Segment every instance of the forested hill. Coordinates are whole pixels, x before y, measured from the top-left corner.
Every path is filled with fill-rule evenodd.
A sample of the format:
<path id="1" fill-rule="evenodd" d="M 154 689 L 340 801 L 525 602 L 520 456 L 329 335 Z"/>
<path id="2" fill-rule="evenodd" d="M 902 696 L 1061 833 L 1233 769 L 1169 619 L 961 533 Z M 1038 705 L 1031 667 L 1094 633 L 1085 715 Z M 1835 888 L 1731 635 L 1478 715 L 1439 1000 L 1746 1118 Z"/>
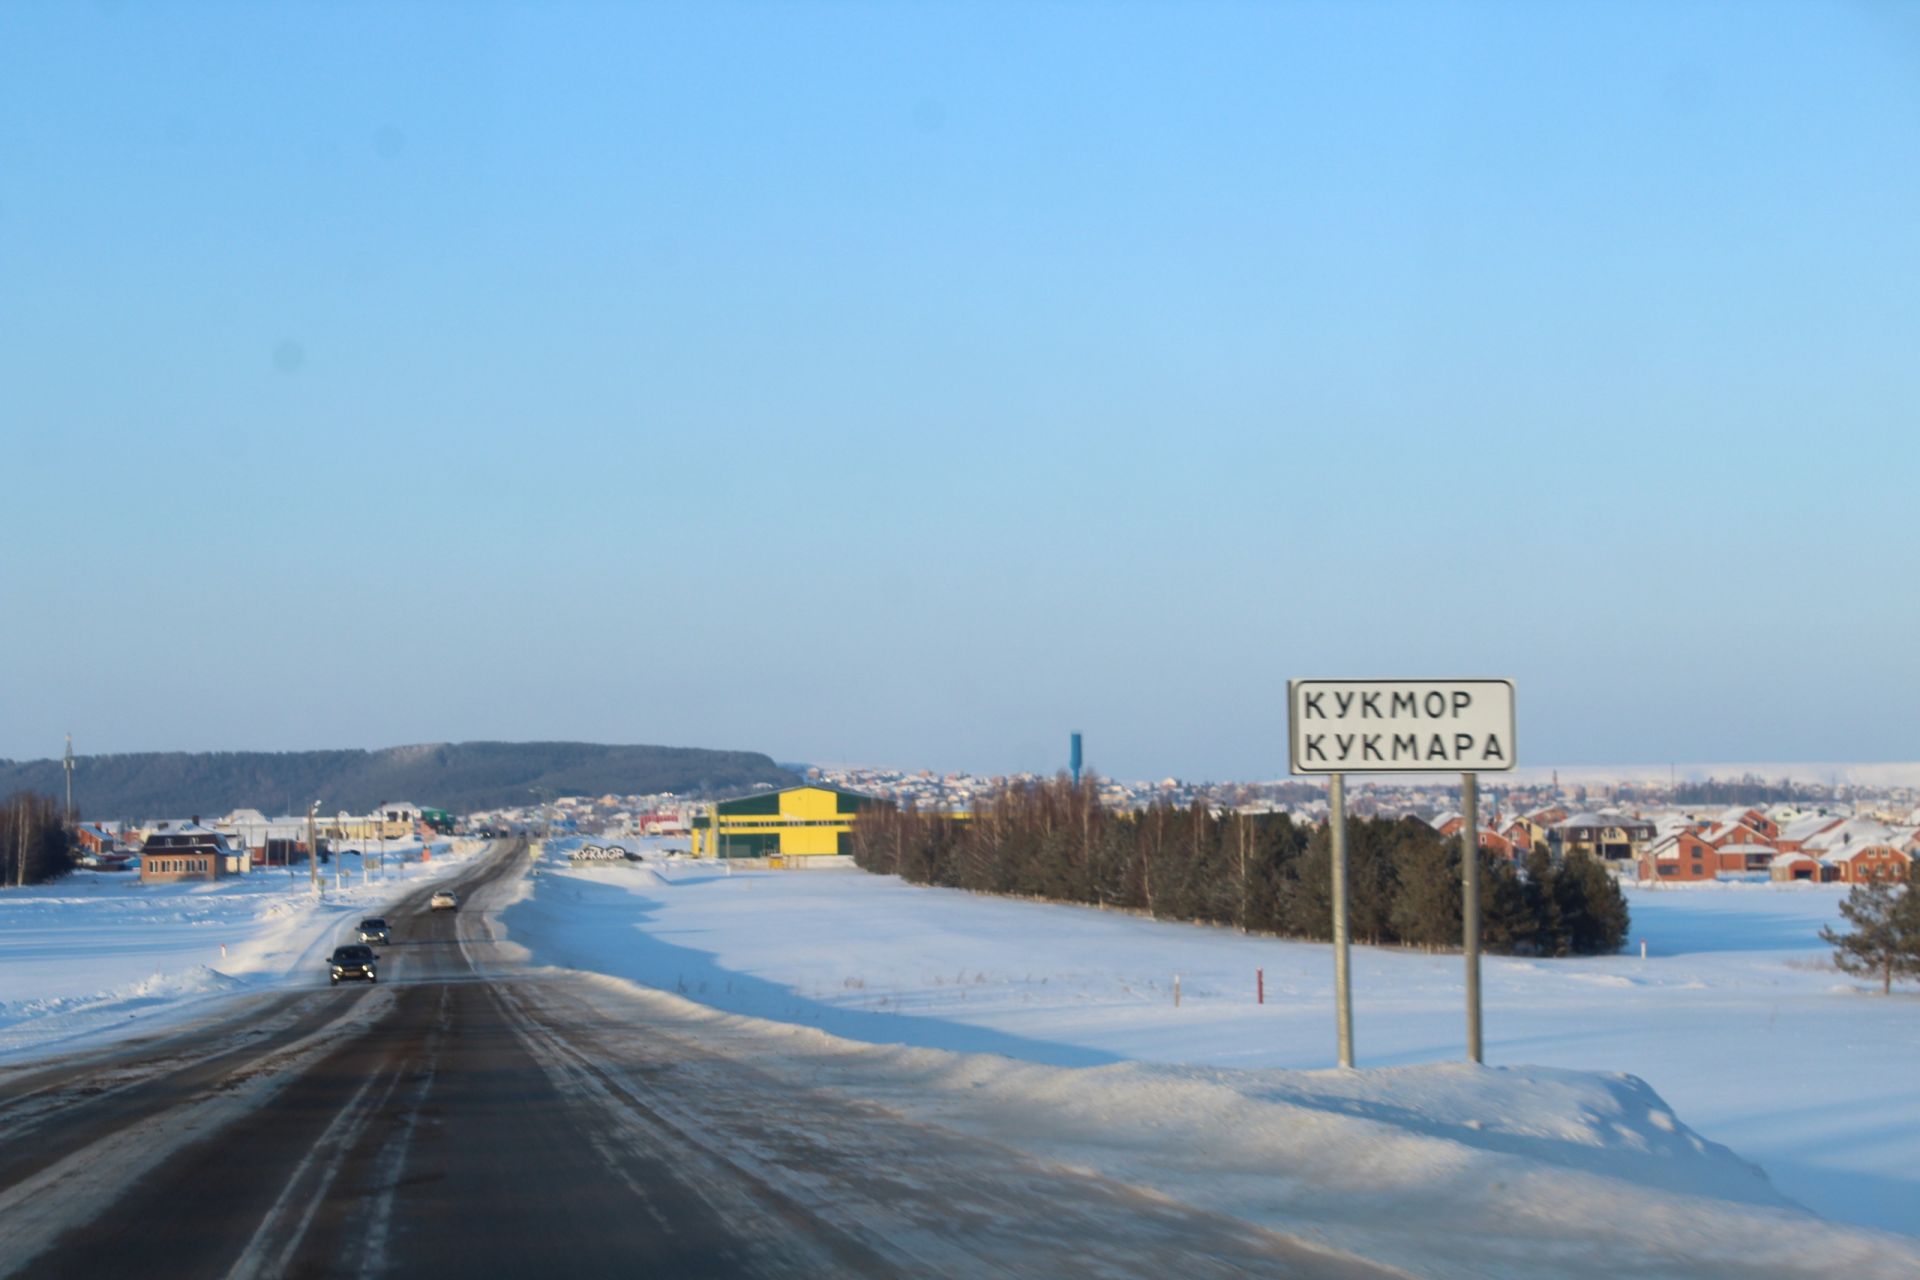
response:
<path id="1" fill-rule="evenodd" d="M 364 811 L 382 802 L 409 802 L 456 812 L 537 803 L 534 788 L 553 796 L 674 793 L 691 795 L 735 793 L 759 784 L 791 785 L 800 780 L 761 753 L 654 746 L 545 742 L 473 742 L 359 750 L 288 752 L 144 753 L 77 757 L 74 782 L 76 808 L 84 818 L 110 820 L 222 815 L 235 808 L 256 808 L 271 814 L 302 812 L 309 801 L 320 799 L 328 810 Z M 0 797 L 25 789 L 64 797 L 64 778 L 59 760 L 0 761 Z"/>

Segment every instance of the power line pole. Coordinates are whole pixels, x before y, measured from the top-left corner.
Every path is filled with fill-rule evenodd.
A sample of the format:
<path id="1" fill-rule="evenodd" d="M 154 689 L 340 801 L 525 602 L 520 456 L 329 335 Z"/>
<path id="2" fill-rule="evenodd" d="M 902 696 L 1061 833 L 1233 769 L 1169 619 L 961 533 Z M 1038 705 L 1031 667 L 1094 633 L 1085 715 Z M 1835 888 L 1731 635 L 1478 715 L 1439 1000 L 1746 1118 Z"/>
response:
<path id="1" fill-rule="evenodd" d="M 319 851 L 316 830 L 316 817 L 321 801 L 315 800 L 310 804 L 307 820 L 310 868 L 312 888 L 316 897 L 322 896 L 322 889 L 318 870 L 319 860 Z"/>

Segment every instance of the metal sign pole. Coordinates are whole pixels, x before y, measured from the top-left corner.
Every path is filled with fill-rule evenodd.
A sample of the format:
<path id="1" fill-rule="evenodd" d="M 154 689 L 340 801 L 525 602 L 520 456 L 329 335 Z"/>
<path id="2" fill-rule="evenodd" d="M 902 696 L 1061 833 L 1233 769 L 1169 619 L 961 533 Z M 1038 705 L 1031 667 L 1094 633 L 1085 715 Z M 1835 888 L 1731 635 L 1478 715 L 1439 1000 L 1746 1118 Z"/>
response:
<path id="1" fill-rule="evenodd" d="M 1481 932 L 1477 774 L 1469 772 L 1462 775 L 1463 857 L 1462 878 L 1463 900 L 1463 947 L 1465 960 L 1468 1059 L 1476 1064 L 1483 1063 L 1480 976 L 1480 950 Z"/>
<path id="2" fill-rule="evenodd" d="M 1332 899 L 1339 1065 L 1343 1068 L 1354 1067 L 1350 976 L 1347 889 L 1347 850 L 1343 774 L 1336 772 L 1330 775 L 1330 793 L 1331 895 Z"/>

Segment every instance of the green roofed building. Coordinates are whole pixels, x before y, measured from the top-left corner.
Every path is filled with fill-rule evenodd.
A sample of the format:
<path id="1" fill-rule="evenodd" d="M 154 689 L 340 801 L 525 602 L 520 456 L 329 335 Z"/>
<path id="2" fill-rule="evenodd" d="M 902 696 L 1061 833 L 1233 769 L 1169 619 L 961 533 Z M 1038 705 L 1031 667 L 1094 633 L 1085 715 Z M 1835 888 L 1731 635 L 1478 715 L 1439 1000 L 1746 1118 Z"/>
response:
<path id="1" fill-rule="evenodd" d="M 696 856 L 737 857 L 812 857 L 848 854 L 852 825 L 863 810 L 890 803 L 868 795 L 826 786 L 804 785 L 713 803 L 692 822 L 692 853 Z"/>

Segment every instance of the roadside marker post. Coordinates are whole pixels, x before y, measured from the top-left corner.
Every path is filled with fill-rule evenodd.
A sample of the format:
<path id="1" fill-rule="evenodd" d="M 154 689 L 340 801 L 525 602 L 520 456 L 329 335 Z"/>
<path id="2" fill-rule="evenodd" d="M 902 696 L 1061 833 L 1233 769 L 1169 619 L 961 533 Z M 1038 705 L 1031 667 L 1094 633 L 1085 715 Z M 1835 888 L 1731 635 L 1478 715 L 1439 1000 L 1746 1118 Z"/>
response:
<path id="1" fill-rule="evenodd" d="M 1291 773 L 1328 777 L 1332 924 L 1339 1066 L 1353 1067 L 1352 1018 L 1348 918 L 1345 778 L 1348 773 L 1460 773 L 1462 781 L 1462 902 L 1468 1059 L 1483 1062 L 1480 974 L 1480 887 L 1477 774 L 1516 767 L 1514 682 L 1507 679 L 1295 679 L 1288 682 L 1289 752 Z"/>

